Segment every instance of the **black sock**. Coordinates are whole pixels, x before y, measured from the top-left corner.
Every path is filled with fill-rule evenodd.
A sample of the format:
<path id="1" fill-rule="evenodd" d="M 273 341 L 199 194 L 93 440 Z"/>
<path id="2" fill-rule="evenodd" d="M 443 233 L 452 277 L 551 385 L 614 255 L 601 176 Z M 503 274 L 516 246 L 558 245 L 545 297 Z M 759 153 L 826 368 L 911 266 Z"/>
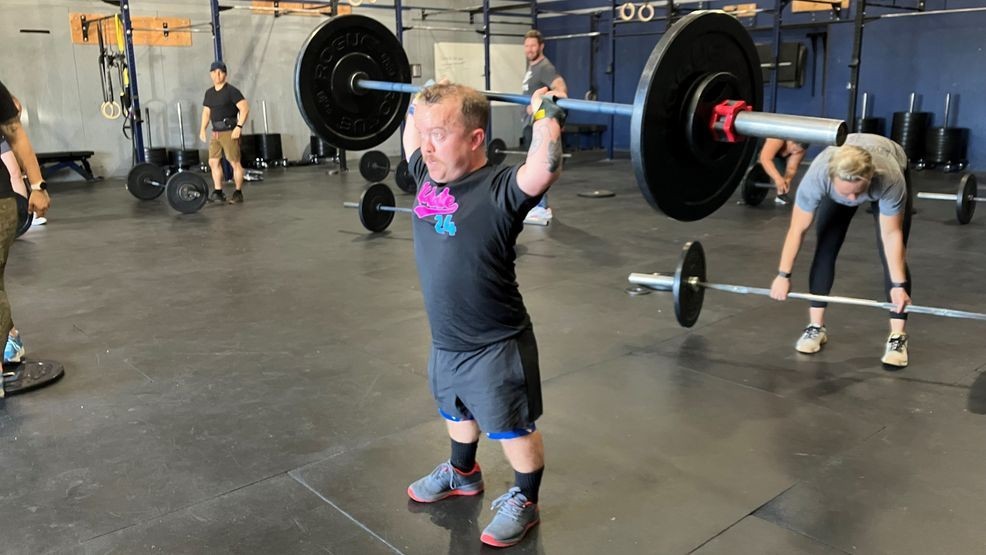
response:
<path id="1" fill-rule="evenodd" d="M 541 468 L 531 473 L 523 473 L 515 471 L 515 486 L 520 488 L 522 494 L 531 502 L 536 504 L 538 501 L 539 490 L 544 469 L 542 466 Z"/>
<path id="2" fill-rule="evenodd" d="M 450 462 L 455 468 L 464 473 L 468 473 L 473 470 L 476 463 L 476 455 L 478 447 L 478 441 L 471 443 L 460 443 L 452 439 L 451 442 L 451 455 Z"/>

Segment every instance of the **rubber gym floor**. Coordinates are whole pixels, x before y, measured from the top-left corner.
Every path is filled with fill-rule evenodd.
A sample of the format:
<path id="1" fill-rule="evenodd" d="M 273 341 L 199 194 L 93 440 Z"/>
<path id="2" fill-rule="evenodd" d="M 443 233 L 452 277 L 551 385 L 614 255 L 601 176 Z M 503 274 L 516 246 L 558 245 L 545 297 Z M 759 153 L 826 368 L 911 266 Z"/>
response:
<path id="1" fill-rule="evenodd" d="M 426 372 L 429 337 L 413 258 L 409 216 L 399 213 L 388 232 L 370 236 L 342 201 L 357 199 L 364 184 L 357 172 L 331 177 L 324 166 L 268 171 L 265 182 L 248 184 L 243 206 L 208 206 L 196 215 L 180 216 L 162 199 L 139 203 L 117 178 L 94 185 L 55 184 L 50 222 L 16 241 L 5 274 L 14 316 L 31 357 L 63 362 L 67 374 L 51 387 L 8 398 L 0 418 L 0 551 L 7 553 L 471 553 L 483 551 L 478 534 L 492 516 L 489 505 L 514 479 L 497 445 L 484 439 L 478 453 L 488 483 L 485 495 L 422 506 L 408 500 L 405 486 L 448 456 L 448 441 L 428 391 Z M 881 310 L 835 305 L 828 311 L 829 344 L 816 356 L 799 355 L 792 347 L 807 319 L 807 304 L 708 291 L 697 327 L 678 327 L 669 294 L 627 295 L 628 273 L 674 270 L 683 243 L 700 239 L 707 252 L 710 281 L 770 287 L 790 208 L 737 205 L 738 193 L 716 214 L 695 223 L 676 222 L 652 210 L 638 192 L 629 163 L 578 156 L 549 195 L 556 217 L 550 228 L 527 226 L 518 243 L 518 278 L 538 336 L 546 415 L 537 423 L 545 436 L 547 463 L 541 498 L 542 522 L 514 553 L 922 553 L 972 553 L 984 550 L 986 427 L 986 324 L 916 314 L 910 321 L 910 367 L 888 372 L 880 364 L 887 323 Z M 918 201 L 909 247 L 915 303 L 981 311 L 986 307 L 986 216 L 962 227 L 954 222 L 952 202 Z M 841 255 L 834 294 L 880 299 L 883 285 L 871 217 L 860 210 Z M 955 175 L 917 173 L 919 189 L 952 192 Z M 805 291 L 814 238 L 809 236 L 795 270 L 793 290 Z M 589 200 L 576 194 L 598 188 L 612 189 L 614 198 Z M 409 206 L 413 197 L 398 194 L 398 205 Z"/>

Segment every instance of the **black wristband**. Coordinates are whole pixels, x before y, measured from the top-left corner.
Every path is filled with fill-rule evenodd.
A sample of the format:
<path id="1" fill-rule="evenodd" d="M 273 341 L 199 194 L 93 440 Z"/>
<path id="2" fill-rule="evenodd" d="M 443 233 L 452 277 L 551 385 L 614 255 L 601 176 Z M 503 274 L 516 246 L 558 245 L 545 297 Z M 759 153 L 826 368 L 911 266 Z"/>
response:
<path id="1" fill-rule="evenodd" d="M 778 271 L 778 276 L 783 278 L 790 279 L 792 275 L 792 274 L 788 272 Z"/>
<path id="2" fill-rule="evenodd" d="M 892 288 L 905 288 L 908 284 L 908 282 L 891 282 Z"/>

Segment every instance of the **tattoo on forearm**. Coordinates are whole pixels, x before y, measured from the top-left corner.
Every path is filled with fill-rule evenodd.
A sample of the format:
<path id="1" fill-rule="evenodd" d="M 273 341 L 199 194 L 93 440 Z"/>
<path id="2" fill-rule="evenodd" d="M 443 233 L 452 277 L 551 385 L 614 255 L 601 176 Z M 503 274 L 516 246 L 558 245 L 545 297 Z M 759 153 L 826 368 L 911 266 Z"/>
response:
<path id="1" fill-rule="evenodd" d="M 537 126 L 533 129 L 532 140 L 531 144 L 529 148 L 529 153 L 537 153 L 544 141 L 544 132 L 543 128 L 538 128 L 542 126 Z"/>
<path id="2" fill-rule="evenodd" d="M 548 144 L 548 156 L 547 160 L 548 168 L 551 173 L 555 173 L 560 169 L 563 156 L 563 150 L 561 141 L 557 140 L 550 140 Z"/>

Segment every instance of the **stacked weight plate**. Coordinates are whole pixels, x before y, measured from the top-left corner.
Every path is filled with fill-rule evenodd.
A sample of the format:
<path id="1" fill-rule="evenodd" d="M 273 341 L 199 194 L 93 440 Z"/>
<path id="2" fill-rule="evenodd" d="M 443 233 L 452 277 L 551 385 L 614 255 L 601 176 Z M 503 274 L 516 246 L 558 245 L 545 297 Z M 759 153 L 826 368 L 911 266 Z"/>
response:
<path id="1" fill-rule="evenodd" d="M 901 145 L 909 160 L 913 162 L 924 160 L 925 154 L 927 128 L 930 123 L 932 114 L 928 112 L 912 112 L 896 112 L 893 116 L 891 139 Z"/>

